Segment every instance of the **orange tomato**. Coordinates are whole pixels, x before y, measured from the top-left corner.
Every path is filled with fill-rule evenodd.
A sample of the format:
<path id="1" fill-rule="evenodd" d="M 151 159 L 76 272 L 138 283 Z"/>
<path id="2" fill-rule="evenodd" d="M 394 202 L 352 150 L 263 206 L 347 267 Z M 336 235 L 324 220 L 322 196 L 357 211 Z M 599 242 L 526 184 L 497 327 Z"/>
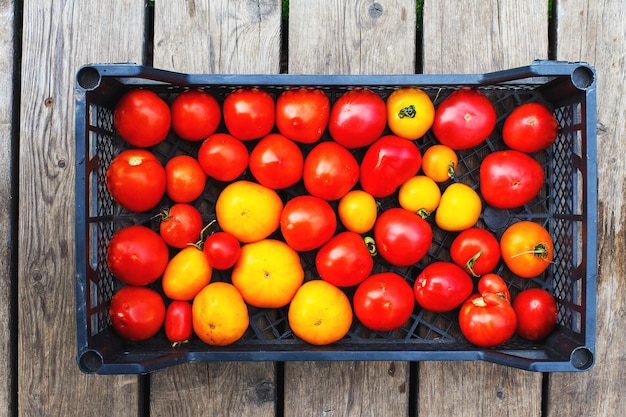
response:
<path id="1" fill-rule="evenodd" d="M 305 341 L 315 345 L 325 345 L 338 341 L 346 335 L 351 326 L 353 318 L 352 308 L 349 299 L 339 288 L 323 280 L 311 280 L 302 285 L 291 302 L 288 313 L 288 322 L 294 334 Z"/>
<path id="2" fill-rule="evenodd" d="M 249 325 L 248 309 L 241 295 L 233 285 L 225 282 L 216 282 L 207 285 L 196 295 L 192 307 L 192 320 L 194 332 L 201 340 L 210 345 L 223 346 L 233 343 L 242 337 Z"/>
<path id="3" fill-rule="evenodd" d="M 424 175 L 418 175 L 411 178 L 401 185 L 398 196 L 399 203 L 401 207 L 407 210 L 418 214 L 423 218 L 427 217 L 438 207 L 441 197 L 441 192 L 436 182 L 430 178 Z"/>
<path id="4" fill-rule="evenodd" d="M 340 199 L 338 207 L 338 213 L 341 223 L 349 230 L 361 234 L 365 233 L 372 229 L 375 223 L 377 216 L 377 205 L 376 201 L 372 195 L 362 190 L 351 190 Z"/>
<path id="5" fill-rule="evenodd" d="M 413 140 L 422 137 L 430 128 L 434 122 L 435 109 L 430 97 L 423 91 L 417 88 L 409 87 L 399 89 L 390 94 L 386 102 L 387 114 L 387 119 L 389 127 L 394 134 L 403 138 Z"/>
<path id="6" fill-rule="evenodd" d="M 232 183 L 225 187 L 217 198 L 215 210 L 218 223 L 222 230 L 231 234 L 240 241 L 245 243 L 258 241 L 265 238 L 278 229 L 283 205 L 282 201 L 276 191 L 257 183 L 241 180 Z"/>
<path id="7" fill-rule="evenodd" d="M 188 246 L 177 253 L 169 262 L 163 274 L 162 281 L 162 287 L 165 295 L 172 300 L 192 300 L 200 290 L 206 286 L 210 281 L 212 276 L 212 268 L 202 250 L 194 246 Z"/>
<path id="8" fill-rule="evenodd" d="M 439 144 L 437 144 L 428 148 L 424 153 L 422 161 L 422 169 L 425 175 L 429 177 L 438 183 L 447 181 L 454 178 L 455 172 L 458 165 L 458 157 L 455 151 L 447 146 Z"/>
<path id="9" fill-rule="evenodd" d="M 451 183 L 444 191 L 442 195 L 437 209 L 435 215 L 436 224 L 443 230 L 453 232 L 465 230 L 475 225 L 479 218 L 482 208 L 482 202 L 477 192 L 467 185 L 460 183 Z"/>
<path id="10" fill-rule="evenodd" d="M 253 306 L 263 308 L 279 308 L 288 304 L 304 280 L 304 271 L 298 253 L 284 242 L 272 239 L 266 239 L 246 244 L 242 246 L 240 257 L 233 269 L 231 277 L 232 283 L 240 292 L 247 303 Z"/>
<path id="11" fill-rule="evenodd" d="M 531 221 L 520 221 L 509 226 L 502 235 L 500 240 L 501 252 L 501 256 L 504 262 L 513 273 L 524 278 L 530 278 L 540 275 L 550 264 L 553 260 L 554 254 L 554 246 L 553 241 L 549 233 L 543 226 Z"/>

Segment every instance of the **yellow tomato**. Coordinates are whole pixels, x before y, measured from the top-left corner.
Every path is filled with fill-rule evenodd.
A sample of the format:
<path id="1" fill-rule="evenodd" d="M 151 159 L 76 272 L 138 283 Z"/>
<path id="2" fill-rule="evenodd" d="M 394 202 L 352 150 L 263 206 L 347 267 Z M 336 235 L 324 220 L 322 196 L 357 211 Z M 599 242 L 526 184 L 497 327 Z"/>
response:
<path id="1" fill-rule="evenodd" d="M 435 215 L 436 224 L 443 230 L 452 232 L 465 230 L 475 225 L 479 217 L 482 210 L 482 204 L 478 193 L 470 187 L 461 183 L 453 183 L 446 188 L 443 193 Z"/>
<path id="2" fill-rule="evenodd" d="M 422 175 L 418 175 L 411 178 L 401 185 L 398 196 L 400 206 L 407 210 L 414 212 L 424 218 L 431 214 L 438 206 L 441 198 L 441 192 L 436 182 L 427 176 Z"/>
<path id="3" fill-rule="evenodd" d="M 386 105 L 387 111 L 387 119 L 389 127 L 394 134 L 403 138 L 413 140 L 422 137 L 430 128 L 434 122 L 435 109 L 430 97 L 423 91 L 417 88 L 409 87 L 398 89 L 388 96 Z"/>
<path id="4" fill-rule="evenodd" d="M 258 241 L 265 238 L 278 229 L 283 205 L 282 201 L 276 191 L 257 183 L 241 180 L 232 183 L 225 187 L 217 198 L 215 209 L 217 220 L 222 230 L 231 234 L 243 243 Z"/>
<path id="5" fill-rule="evenodd" d="M 162 281 L 162 287 L 165 295 L 172 300 L 192 300 L 200 290 L 210 282 L 212 275 L 212 268 L 202 250 L 194 246 L 188 246 L 177 253 L 169 262 L 163 274 Z"/>
<path id="6" fill-rule="evenodd" d="M 349 230 L 361 234 L 365 233 L 372 229 L 375 223 L 377 216 L 377 203 L 372 195 L 362 190 L 351 190 L 340 199 L 338 207 L 338 213 L 341 223 Z"/>
<path id="7" fill-rule="evenodd" d="M 233 269 L 231 277 L 233 285 L 238 289 L 247 303 L 253 306 L 263 308 L 279 308 L 288 304 L 304 280 L 304 271 L 298 253 L 284 242 L 272 239 L 264 239 L 259 241 L 243 245 L 240 257 Z"/>
<path id="8" fill-rule="evenodd" d="M 422 169 L 425 175 L 429 177 L 438 183 L 447 181 L 454 178 L 455 171 L 458 165 L 458 157 L 455 151 L 447 146 L 439 144 L 437 144 L 428 148 L 424 153 L 422 160 Z"/>

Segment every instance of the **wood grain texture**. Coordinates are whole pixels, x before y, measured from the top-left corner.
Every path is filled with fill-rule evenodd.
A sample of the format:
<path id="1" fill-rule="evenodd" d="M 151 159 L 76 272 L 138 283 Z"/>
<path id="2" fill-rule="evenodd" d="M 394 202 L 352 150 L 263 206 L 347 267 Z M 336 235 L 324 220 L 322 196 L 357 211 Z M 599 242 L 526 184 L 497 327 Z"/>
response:
<path id="1" fill-rule="evenodd" d="M 626 51 L 626 3 L 619 0 L 592 2 L 577 0 L 559 0 L 557 4 L 557 58 L 561 60 L 585 61 L 596 67 L 597 75 L 598 155 L 598 235 L 597 320 L 595 365 L 590 371 L 582 374 L 555 374 L 550 376 L 549 391 L 552 401 L 548 401 L 548 416 L 588 415 L 593 416 L 626 416 L 626 396 L 622 393 L 626 382 L 626 259 L 626 151 Z"/>
<path id="2" fill-rule="evenodd" d="M 110 2 L 24 1 L 24 11 L 21 91 L 19 163 L 18 297 L 19 319 L 18 356 L 18 396 L 20 416 L 135 416 L 138 409 L 137 377 L 131 376 L 95 377 L 82 374 L 76 364 L 76 310 L 74 298 L 75 257 L 74 244 L 74 97 L 75 74 L 80 65 L 95 61 L 107 62 L 140 61 L 142 52 L 144 11 L 142 2 L 126 1 Z"/>
<path id="3" fill-rule="evenodd" d="M 280 46 L 281 2 L 277 0 L 187 0 L 183 8 L 181 2 L 156 2 L 154 43 L 155 47 L 154 62 L 155 67 L 189 73 L 278 73 L 280 65 Z"/>
<path id="4" fill-rule="evenodd" d="M 315 2 L 299 0 L 289 2 L 289 73 L 332 74 L 414 73 L 416 53 L 416 23 L 415 0 L 324 0 Z"/>

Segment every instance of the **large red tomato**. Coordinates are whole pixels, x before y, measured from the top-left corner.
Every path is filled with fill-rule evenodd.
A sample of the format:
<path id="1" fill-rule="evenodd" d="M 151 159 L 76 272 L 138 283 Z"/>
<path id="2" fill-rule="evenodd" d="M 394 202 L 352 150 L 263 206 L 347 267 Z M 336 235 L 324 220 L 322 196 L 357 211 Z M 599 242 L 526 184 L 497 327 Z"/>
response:
<path id="1" fill-rule="evenodd" d="M 512 305 L 517 315 L 517 333 L 524 338 L 535 341 L 541 340 L 548 336 L 555 326 L 558 318 L 558 306 L 553 296 L 545 290 L 537 288 L 532 288 L 520 292 L 515 298 Z"/>
<path id="2" fill-rule="evenodd" d="M 338 287 L 350 287 L 358 284 L 370 275 L 374 264 L 373 259 L 366 244 L 361 236 L 355 232 L 347 231 L 335 235 L 318 250 L 315 260 L 316 269 L 321 278 Z"/>
<path id="3" fill-rule="evenodd" d="M 455 150 L 462 150 L 471 148 L 481 143 L 492 133 L 496 123 L 496 112 L 494 106 L 484 94 L 477 90 L 468 88 L 461 88 L 453 92 L 442 101 L 436 108 L 434 121 L 432 127 L 433 132 L 439 142 Z"/>
<path id="4" fill-rule="evenodd" d="M 490 232 L 485 229 L 474 227 L 465 230 L 455 237 L 450 247 L 450 255 L 453 261 L 473 276 L 477 277 L 490 272 L 495 269 L 500 259 L 500 248 L 497 238 Z"/>
<path id="5" fill-rule="evenodd" d="M 147 211 L 153 208 L 160 202 L 166 191 L 166 175 L 164 167 L 153 153 L 142 149 L 130 149 L 121 152 L 114 158 L 106 172 L 106 185 L 113 199 L 124 208 L 137 212 Z"/>
<path id="6" fill-rule="evenodd" d="M 216 99 L 210 94 L 201 90 L 188 90 L 179 94 L 173 101 L 171 105 L 172 129 L 180 138 L 191 141 L 199 141 L 205 139 L 216 131 L 221 120 L 221 111 L 220 106 Z"/>
<path id="7" fill-rule="evenodd" d="M 386 126 L 387 118 L 386 104 L 382 98 L 371 90 L 360 88 L 356 88 L 345 93 L 339 97 L 332 107 L 328 126 L 331 137 L 338 143 L 349 149 L 353 149 L 370 145 L 381 136 Z"/>
<path id="8" fill-rule="evenodd" d="M 509 209 L 521 206 L 531 201 L 540 191 L 544 183 L 545 174 L 542 166 L 533 158 L 521 152 L 513 150 L 505 150 L 491 153 L 484 158 L 480 166 L 479 176 L 480 180 L 480 192 L 486 203 L 495 208 L 502 209 Z"/>
<path id="9" fill-rule="evenodd" d="M 158 96 L 155 92 L 148 90 L 131 90 L 122 96 L 115 109 L 113 120 L 115 129 L 124 140 L 133 146 L 142 147 L 148 147 L 153 146 L 163 141 L 169 132 L 171 123 L 171 114 L 170 109 L 166 102 Z"/>
<path id="10" fill-rule="evenodd" d="M 234 91 L 227 95 L 223 103 L 223 115 L 225 124 L 229 133 L 236 138 L 244 141 L 258 139 L 263 137 L 270 133 L 275 124 L 275 105 L 274 100 L 268 92 L 258 88 L 243 88 Z"/>
<path id="11" fill-rule="evenodd" d="M 473 282 L 469 275 L 458 266 L 453 263 L 442 261 L 438 261 L 427 265 L 417 277 L 414 284 L 414 292 L 416 300 L 421 307 L 427 310 L 435 312 L 444 312 L 453 310 L 462 304 L 472 292 L 473 288 Z"/>
<path id="12" fill-rule="evenodd" d="M 411 287 L 403 277 L 393 272 L 384 272 L 371 275 L 358 286 L 353 298 L 354 313 L 364 326 L 375 331 L 390 331 L 400 327 L 409 320 L 414 309 L 415 301 Z"/>
<path id="13" fill-rule="evenodd" d="M 475 294 L 468 298 L 463 304 L 459 312 L 459 323 L 462 333 L 468 341 L 478 346 L 486 348 L 497 346 L 505 342 L 511 338 L 515 332 L 517 324 L 516 314 L 512 306 L 505 299 L 494 293 L 487 293 L 483 295 Z"/>
<path id="14" fill-rule="evenodd" d="M 338 200 L 355 186 L 359 178 L 359 165 L 355 157 L 344 147 L 335 142 L 329 141 L 324 141 L 316 145 L 305 158 L 303 176 L 304 185 L 308 192 L 313 195 L 329 201 Z"/>
<path id="15" fill-rule="evenodd" d="M 263 185 L 269 188 L 276 189 L 282 189 L 290 187 L 297 183 L 302 177 L 303 172 L 304 160 L 302 152 L 297 144 L 282 134 L 269 134 L 258 142 L 250 153 L 249 162 L 250 171 L 256 180 Z"/>
<path id="16" fill-rule="evenodd" d="M 385 260 L 392 265 L 401 266 L 409 266 L 418 262 L 425 256 L 429 249 L 432 242 L 432 229 L 429 223 L 417 214 L 401 208 L 392 208 L 382 212 L 376 221 L 374 228 L 374 237 L 378 253 Z"/>
<path id="17" fill-rule="evenodd" d="M 297 88 L 284 91 L 278 98 L 276 104 L 276 125 L 279 131 L 287 137 L 297 142 L 308 144 L 313 143 L 319 140 L 326 129 L 328 123 L 330 111 L 330 103 L 329 99 L 321 89 L 311 88 Z"/>
<path id="18" fill-rule="evenodd" d="M 208 176 L 219 181 L 232 181 L 239 177 L 245 170 L 248 166 L 249 156 L 247 148 L 241 141 L 230 135 L 225 133 L 217 133 L 212 135 L 203 142 L 198 151 L 198 160 L 201 166 Z"/>
<path id="19" fill-rule="evenodd" d="M 289 200 L 285 205 L 281 213 L 280 228 L 283 236 L 287 244 L 297 251 L 309 251 L 317 248 L 326 242 L 334 235 L 337 225 L 337 219 L 334 211 L 330 204 L 325 200 L 321 198 L 309 195 L 299 195 Z"/>
<path id="20" fill-rule="evenodd" d="M 146 287 L 128 286 L 124 286 L 115 293 L 110 301 L 109 314 L 113 329 L 123 338 L 132 341 L 139 341 L 148 339 L 156 334 L 160 329 L 165 319 L 166 309 L 164 301 L 161 295 L 153 289 Z"/>
<path id="21" fill-rule="evenodd" d="M 169 258 L 168 248 L 162 238 L 155 232 L 147 227 L 140 225 L 133 225 L 121 229 L 113 234 L 107 248 L 107 265 L 112 274 L 124 283 L 139 286 L 150 284 L 159 278 L 163 273 L 167 265 Z"/>
<path id="22" fill-rule="evenodd" d="M 506 119 L 503 126 L 502 137 L 506 145 L 513 149 L 523 152 L 530 153 L 539 151 L 547 148 L 555 142 L 558 132 L 558 123 L 553 113 L 546 107 L 539 103 L 525 103 L 514 109 Z"/>
<path id="23" fill-rule="evenodd" d="M 389 196 L 401 185 L 419 171 L 421 164 L 421 154 L 414 142 L 392 135 L 386 135 L 375 141 L 367 150 L 361 162 L 360 169 L 360 182 L 363 190 L 375 197 L 380 198 Z"/>

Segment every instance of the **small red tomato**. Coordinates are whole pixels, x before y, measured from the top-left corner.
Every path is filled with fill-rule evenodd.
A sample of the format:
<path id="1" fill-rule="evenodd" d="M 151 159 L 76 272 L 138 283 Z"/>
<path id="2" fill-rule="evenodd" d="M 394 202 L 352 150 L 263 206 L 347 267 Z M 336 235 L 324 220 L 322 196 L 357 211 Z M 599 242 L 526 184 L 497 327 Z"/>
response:
<path id="1" fill-rule="evenodd" d="M 134 146 L 143 148 L 156 145 L 164 140 L 169 132 L 171 123 L 171 114 L 170 109 L 166 102 L 158 96 L 155 92 L 148 90 L 131 90 L 122 96 L 115 109 L 113 120 L 115 129 L 125 141 Z"/>
<path id="2" fill-rule="evenodd" d="M 299 195 L 287 201 L 281 213 L 280 224 L 280 230 L 287 244 L 297 251 L 309 251 L 318 248 L 329 240 L 335 233 L 337 225 L 337 220 L 335 212 L 329 203 L 325 200 L 321 198 L 309 195 Z"/>
<path id="3" fill-rule="evenodd" d="M 198 198 L 204 191 L 207 180 L 207 175 L 201 166 L 198 160 L 188 155 L 176 155 L 169 160 L 165 165 L 166 181 L 166 193 L 170 199 L 178 203 L 188 203 Z"/>
<path id="4" fill-rule="evenodd" d="M 269 134 L 257 143 L 250 154 L 249 161 L 250 172 L 259 183 L 265 186 L 276 190 L 290 187 L 297 183 L 302 177 L 303 172 L 304 158 L 302 152 L 296 143 L 281 134 Z"/>
<path id="5" fill-rule="evenodd" d="M 486 293 L 485 295 L 475 294 L 468 298 L 463 304 L 459 312 L 459 323 L 462 333 L 468 341 L 480 347 L 488 348 L 502 344 L 511 338 L 515 332 L 517 324 L 516 314 L 513 308 L 506 300 L 494 293 Z"/>
<path id="6" fill-rule="evenodd" d="M 462 304 L 472 292 L 473 288 L 473 280 L 460 267 L 453 263 L 442 261 L 438 261 L 427 265 L 417 277 L 414 284 L 414 292 L 416 300 L 421 307 L 427 310 L 435 312 L 445 312 L 453 310 Z"/>
<path id="7" fill-rule="evenodd" d="M 402 276 L 392 272 L 384 272 L 371 275 L 358 286 L 353 298 L 355 314 L 364 326 L 375 331 L 389 331 L 399 328 L 410 319 L 415 303 L 411 287 Z"/>
<path id="8" fill-rule="evenodd" d="M 387 111 L 385 102 L 379 95 L 370 90 L 362 88 L 356 88 L 345 93 L 339 97 L 332 107 L 328 126 L 331 137 L 338 143 L 346 148 L 351 149 L 368 146 L 381 136 L 386 126 L 387 118 Z"/>
<path id="9" fill-rule="evenodd" d="M 111 299 L 109 309 L 109 314 L 113 328 L 121 337 L 130 341 L 139 341 L 148 339 L 154 336 L 160 329 L 164 321 L 166 310 L 165 304 L 161 295 L 153 289 L 146 287 L 128 286 L 124 286 L 115 293 Z"/>
<path id="10" fill-rule="evenodd" d="M 171 342 L 173 347 L 183 343 L 189 340 L 193 333 L 192 316 L 192 304 L 188 301 L 174 300 L 168 305 L 166 312 L 164 324 L 165 332 L 167 339 Z"/>
<path id="11" fill-rule="evenodd" d="M 358 234 L 354 232 L 346 231 L 333 236 L 330 240 L 320 247 L 316 255 L 315 262 L 316 268 L 318 273 L 322 279 L 338 287 L 349 287 L 357 285 L 369 276 L 374 266 L 374 262 L 369 250 L 362 237 Z"/>
<path id="12" fill-rule="evenodd" d="M 518 321 L 517 326 L 517 333 L 524 338 L 535 341 L 541 340 L 548 336 L 555 326 L 558 318 L 558 307 L 556 301 L 552 295 L 545 290 L 537 288 L 532 288 L 523 291 L 518 294 L 513 301 L 513 308 L 516 312 Z"/>
<path id="13" fill-rule="evenodd" d="M 195 243 L 199 240 L 203 224 L 202 216 L 198 209 L 191 205 L 186 203 L 177 203 L 161 212 L 161 221 L 159 227 L 160 234 L 164 241 L 170 246 L 174 248 L 182 248 Z"/>
<path id="14" fill-rule="evenodd" d="M 510 303 L 511 299 L 510 292 L 506 283 L 498 274 L 489 273 L 482 276 L 479 281 L 477 287 L 478 291 L 481 295 L 485 295 L 487 293 L 493 293 L 498 295 Z"/>
<path id="15" fill-rule="evenodd" d="M 450 255 L 453 261 L 473 276 L 477 277 L 490 272 L 494 270 L 500 259 L 500 248 L 497 238 L 490 232 L 482 228 L 475 227 L 465 230 L 455 237 L 450 248 Z"/>
<path id="16" fill-rule="evenodd" d="M 212 234 L 204 240 L 203 251 L 212 267 L 219 270 L 225 270 L 234 266 L 241 256 L 241 244 L 234 236 L 226 232 L 220 231 Z"/>
<path id="17" fill-rule="evenodd" d="M 208 176 L 219 181 L 232 181 L 239 177 L 248 167 L 249 157 L 248 151 L 245 145 L 239 140 L 229 134 L 221 133 L 216 133 L 207 138 L 201 145 L 198 151 L 198 160 L 202 168 Z"/>
<path id="18" fill-rule="evenodd" d="M 425 256 L 429 249 L 432 242 L 432 229 L 429 223 L 417 214 L 401 208 L 390 208 L 379 215 L 374 227 L 374 237 L 378 253 L 384 260 L 393 265 L 398 266 L 409 266 L 418 262 Z"/>
<path id="19" fill-rule="evenodd" d="M 339 199 L 354 187 L 359 178 L 359 165 L 355 157 L 344 147 L 335 142 L 329 141 L 323 141 L 316 145 L 308 154 L 304 161 L 303 178 L 304 186 L 309 193 L 325 200 L 332 201 Z"/>
<path id="20" fill-rule="evenodd" d="M 234 91 L 227 95 L 223 103 L 223 114 L 225 125 L 229 133 L 236 138 L 243 141 L 258 139 L 263 137 L 270 133 L 274 126 L 275 118 L 275 105 L 274 100 L 268 92 L 258 88 L 243 88 Z"/>
<path id="21" fill-rule="evenodd" d="M 502 138 L 506 145 L 515 150 L 527 153 L 537 152 L 547 148 L 555 142 L 558 132 L 558 123 L 553 113 L 545 106 L 539 103 L 525 103 L 514 109 L 505 120 L 502 132 Z"/>
<path id="22" fill-rule="evenodd" d="M 276 126 L 281 133 L 288 138 L 294 141 L 306 144 L 310 144 L 319 140 L 327 127 L 330 111 L 330 103 L 329 99 L 321 89 L 311 88 L 297 88 L 284 91 L 278 98 L 276 104 Z"/>
<path id="23" fill-rule="evenodd" d="M 215 132 L 221 120 L 221 111 L 220 106 L 216 99 L 210 94 L 204 91 L 198 90 L 187 90 L 176 96 L 171 105 L 171 122 L 173 131 L 181 138 L 190 141 L 199 141 L 205 139 Z"/>

